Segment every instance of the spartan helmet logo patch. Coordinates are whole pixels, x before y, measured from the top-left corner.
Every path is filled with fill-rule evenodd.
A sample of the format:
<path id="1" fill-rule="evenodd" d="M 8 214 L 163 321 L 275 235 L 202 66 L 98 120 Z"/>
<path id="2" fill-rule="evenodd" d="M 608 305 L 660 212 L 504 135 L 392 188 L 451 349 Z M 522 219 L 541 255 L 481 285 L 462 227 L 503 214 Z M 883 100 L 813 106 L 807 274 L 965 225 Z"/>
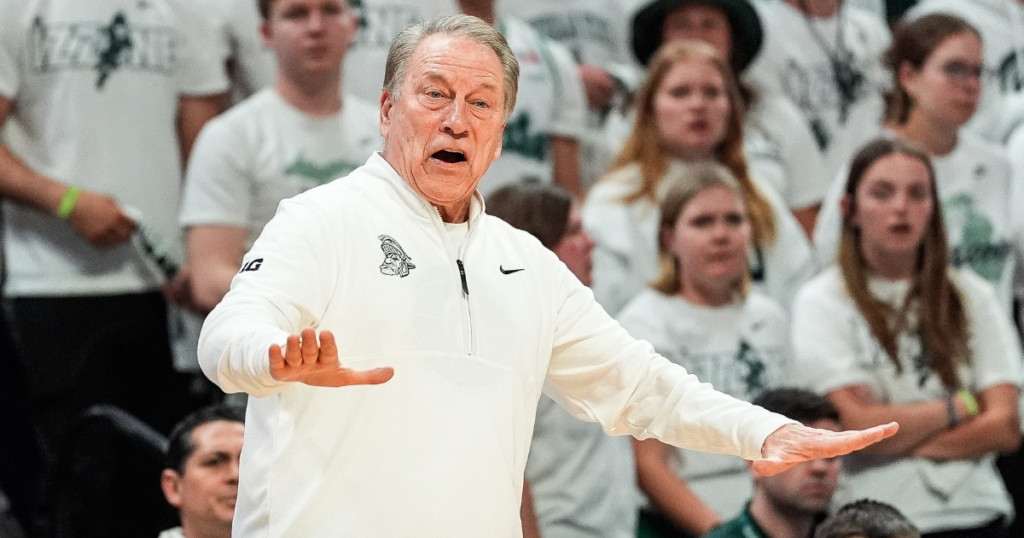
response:
<path id="1" fill-rule="evenodd" d="M 409 275 L 410 270 L 417 267 L 411 263 L 411 259 L 404 251 L 397 241 L 388 235 L 381 235 L 377 238 L 381 240 L 381 248 L 385 257 L 384 261 L 379 267 L 382 274 L 390 276 L 398 276 L 403 278 Z"/>

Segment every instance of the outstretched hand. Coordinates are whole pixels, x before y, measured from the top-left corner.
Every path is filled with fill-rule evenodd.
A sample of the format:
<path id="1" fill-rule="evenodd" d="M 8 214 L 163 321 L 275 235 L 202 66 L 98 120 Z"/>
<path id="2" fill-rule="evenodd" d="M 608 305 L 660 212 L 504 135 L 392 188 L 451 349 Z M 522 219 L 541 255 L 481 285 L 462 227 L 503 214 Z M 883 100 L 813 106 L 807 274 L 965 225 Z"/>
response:
<path id="1" fill-rule="evenodd" d="M 299 382 L 314 386 L 335 387 L 350 385 L 372 385 L 384 383 L 392 378 L 395 371 L 391 368 L 379 368 L 359 371 L 343 368 L 339 363 L 336 343 L 332 333 L 325 330 L 320 332 L 318 345 L 316 332 L 311 328 L 303 329 L 300 335 L 290 335 L 283 351 L 279 345 L 272 344 L 269 351 L 270 373 L 275 380 Z"/>
<path id="2" fill-rule="evenodd" d="M 858 450 L 894 435 L 898 429 L 898 423 L 893 422 L 862 430 L 834 431 L 807 427 L 802 425 L 788 425 L 780 428 L 767 437 L 762 447 L 762 460 L 752 462 L 753 469 L 763 475 L 773 475 L 784 471 L 797 464 L 814 459 L 829 458 L 844 455 Z"/>

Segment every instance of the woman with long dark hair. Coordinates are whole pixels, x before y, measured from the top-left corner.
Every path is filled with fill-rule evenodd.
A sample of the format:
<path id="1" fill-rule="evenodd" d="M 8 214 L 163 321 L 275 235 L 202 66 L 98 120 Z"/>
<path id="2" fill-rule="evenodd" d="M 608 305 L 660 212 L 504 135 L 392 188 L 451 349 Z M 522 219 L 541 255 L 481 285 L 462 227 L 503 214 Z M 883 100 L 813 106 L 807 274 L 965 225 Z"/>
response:
<path id="1" fill-rule="evenodd" d="M 990 284 L 969 270 L 951 268 L 944 219 L 929 156 L 899 140 L 880 139 L 863 148 L 853 160 L 841 200 L 843 220 L 837 266 L 831 267 L 802 288 L 794 303 L 793 328 L 796 369 L 812 389 L 827 395 L 839 410 L 845 428 L 855 428 L 894 421 L 900 423 L 900 433 L 860 454 L 846 459 L 847 486 L 838 493 L 838 502 L 868 497 L 889 503 L 900 509 L 927 536 L 1000 536 L 1014 508 L 993 462 L 997 453 L 1016 449 L 1021 435 L 1018 402 L 1021 379 L 1021 349 L 1008 318 L 1001 309 Z"/>
<path id="2" fill-rule="evenodd" d="M 934 166 L 939 200 L 945 213 L 947 240 L 950 247 L 950 260 L 954 266 L 970 268 L 995 286 L 1000 301 L 1009 317 L 1013 294 L 1015 268 L 1022 254 L 1021 235 L 1013 216 L 1024 206 L 1021 196 L 1014 192 L 1011 167 L 1003 149 L 962 128 L 973 116 L 977 109 L 985 76 L 982 42 L 976 29 L 957 17 L 943 14 L 932 14 L 899 25 L 894 32 L 892 45 L 886 56 L 887 63 L 894 74 L 894 88 L 888 99 L 886 125 L 890 136 L 911 142 L 926 151 Z M 843 221 L 839 203 L 844 193 L 844 176 L 835 181 L 820 214 L 814 237 L 815 247 L 822 261 L 834 260 Z"/>

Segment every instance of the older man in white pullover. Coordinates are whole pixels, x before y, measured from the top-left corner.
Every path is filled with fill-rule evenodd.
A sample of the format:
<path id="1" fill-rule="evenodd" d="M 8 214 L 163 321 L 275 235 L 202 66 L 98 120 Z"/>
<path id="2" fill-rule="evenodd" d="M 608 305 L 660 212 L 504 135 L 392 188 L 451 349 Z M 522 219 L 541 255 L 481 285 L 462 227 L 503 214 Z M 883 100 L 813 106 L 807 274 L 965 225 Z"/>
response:
<path id="1" fill-rule="evenodd" d="M 458 15 L 410 27 L 397 36 L 390 50 L 381 101 L 381 129 L 386 147 L 350 175 L 286 201 L 245 258 L 228 294 L 207 319 L 199 346 L 203 370 L 226 391 L 250 393 L 234 529 L 235 537 L 520 537 L 519 505 L 537 400 L 543 390 L 580 419 L 599 422 L 609 434 L 654 437 L 678 446 L 741 455 L 769 474 L 804 460 L 850 452 L 894 433 L 895 424 L 863 432 L 838 433 L 811 429 L 717 392 L 631 337 L 594 302 L 592 295 L 552 253 L 532 237 L 485 213 L 475 185 L 501 150 L 502 129 L 515 101 L 519 65 L 499 32 L 479 19 Z"/>

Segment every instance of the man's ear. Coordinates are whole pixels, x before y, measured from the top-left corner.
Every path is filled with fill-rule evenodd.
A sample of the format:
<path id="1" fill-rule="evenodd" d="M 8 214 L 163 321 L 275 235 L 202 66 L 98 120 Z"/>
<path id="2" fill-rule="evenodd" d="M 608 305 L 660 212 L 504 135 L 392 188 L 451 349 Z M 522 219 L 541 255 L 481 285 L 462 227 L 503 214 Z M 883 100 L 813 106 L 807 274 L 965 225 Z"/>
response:
<path id="1" fill-rule="evenodd" d="M 385 140 L 390 126 L 390 112 L 392 111 L 394 103 L 392 95 L 390 91 L 385 88 L 382 92 L 380 100 L 380 133 Z"/>
<path id="2" fill-rule="evenodd" d="M 267 48 L 274 50 L 269 21 L 268 19 L 261 19 L 259 26 L 259 33 L 261 37 L 262 41 Z"/>
<path id="3" fill-rule="evenodd" d="M 163 469 L 161 476 L 161 488 L 168 503 L 176 508 L 180 508 L 182 504 L 181 483 L 181 477 L 174 469 Z"/>
<path id="4" fill-rule="evenodd" d="M 909 62 L 904 61 L 897 67 L 897 81 L 900 87 L 902 87 L 906 94 L 912 98 L 917 94 L 917 82 L 919 71 Z"/>

